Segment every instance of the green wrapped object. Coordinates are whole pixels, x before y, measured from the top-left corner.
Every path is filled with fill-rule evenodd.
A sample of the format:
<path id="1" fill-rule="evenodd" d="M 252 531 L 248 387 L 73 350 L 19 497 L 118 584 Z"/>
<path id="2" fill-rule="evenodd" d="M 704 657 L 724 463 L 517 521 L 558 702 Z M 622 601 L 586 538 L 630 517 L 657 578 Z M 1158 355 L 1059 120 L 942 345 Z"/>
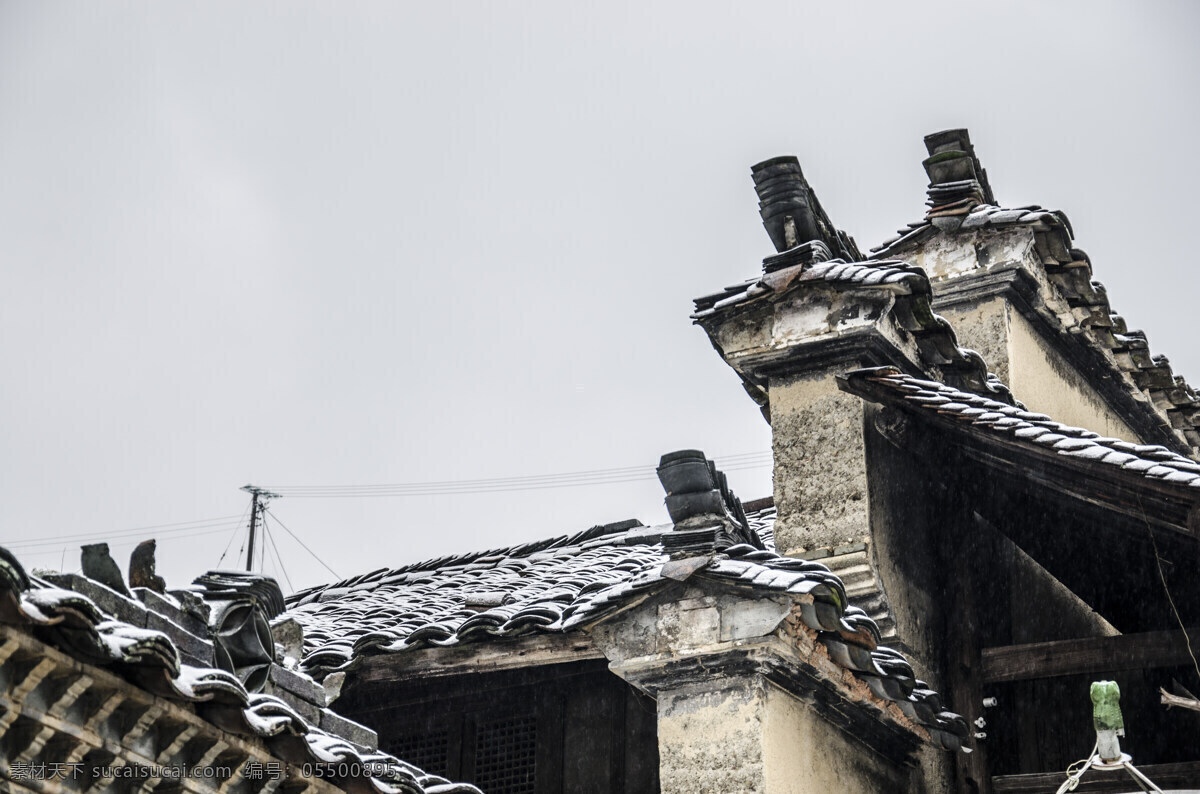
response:
<path id="1" fill-rule="evenodd" d="M 1099 681 L 1091 683 L 1090 694 L 1093 705 L 1094 722 L 1096 731 L 1116 731 L 1123 735 L 1123 718 L 1119 703 L 1120 697 L 1120 690 L 1118 684 L 1114 681 Z"/>

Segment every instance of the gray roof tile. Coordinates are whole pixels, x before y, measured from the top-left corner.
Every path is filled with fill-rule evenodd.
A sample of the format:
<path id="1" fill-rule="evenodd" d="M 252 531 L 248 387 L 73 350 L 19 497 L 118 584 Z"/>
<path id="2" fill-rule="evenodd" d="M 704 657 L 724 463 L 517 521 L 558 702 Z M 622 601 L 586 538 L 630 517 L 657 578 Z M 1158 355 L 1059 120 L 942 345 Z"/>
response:
<path id="1" fill-rule="evenodd" d="M 479 555 L 445 558 L 372 574 L 375 584 L 363 590 L 340 583 L 292 595 L 287 614 L 305 627 L 305 668 L 317 675 L 345 666 L 359 656 L 484 641 L 489 638 L 575 631 L 599 620 L 636 598 L 672 583 L 661 574 L 667 558 L 658 539 L 669 527 L 650 528 L 628 522 L 570 536 Z M 900 653 L 879 645 L 880 631 L 871 618 L 849 603 L 842 580 L 819 563 L 777 555 L 773 550 L 774 507 L 749 502 L 747 521 L 769 550 L 742 544 L 724 550 L 694 573 L 695 577 L 766 592 L 812 595 L 816 602 L 803 617 L 836 659 L 850 659 L 857 674 L 886 678 L 889 684 L 872 684 L 909 711 L 945 749 L 960 749 L 967 732 L 961 717 L 918 708 L 923 696 L 913 695 L 912 670 Z M 505 593 L 503 606 L 476 613 L 467 607 L 466 598 L 483 591 Z"/>
<path id="2" fill-rule="evenodd" d="M 28 575 L 10 551 L 0 546 L 0 615 L 6 623 L 33 629 L 54 627 L 42 635 L 63 652 L 85 663 L 112 668 L 141 687 L 168 700 L 194 704 L 211 703 L 232 708 L 240 726 L 224 718 L 218 727 L 265 740 L 287 733 L 300 738 L 310 761 L 319 764 L 343 764 L 356 775 L 341 782 L 357 791 L 373 791 L 385 794 L 481 794 L 473 785 L 453 783 L 379 751 L 364 751 L 337 735 L 318 728 L 287 703 L 271 695 L 249 693 L 235 674 L 218 669 L 197 667 L 181 663 L 179 650 L 166 634 L 112 619 L 88 597 L 72 590 L 55 587 Z"/>
<path id="3" fill-rule="evenodd" d="M 1181 377 L 1174 374 L 1166 356 L 1148 354 L 1145 334 L 1140 331 L 1128 331 L 1122 318 L 1113 311 L 1103 284 L 1093 280 L 1090 260 L 1084 252 L 1073 247 L 1073 228 L 1064 212 L 1033 206 L 1007 209 L 980 203 L 963 216 L 957 231 L 1022 226 L 1034 231 L 1037 252 L 1050 282 L 1070 307 L 1079 327 L 1097 347 L 1112 354 L 1116 368 L 1129 377 L 1137 388 L 1149 394 L 1157 410 L 1195 454 L 1200 452 L 1200 395 Z M 929 219 L 921 223 L 911 224 L 896 237 L 871 250 L 871 260 L 890 265 L 911 246 L 942 231 L 952 234 L 957 230 L 935 227 Z"/>
<path id="4" fill-rule="evenodd" d="M 849 372 L 841 379 L 847 389 L 873 400 L 912 406 L 914 410 L 932 412 L 986 429 L 993 433 L 1010 435 L 1022 441 L 1053 449 L 1059 454 L 1141 474 L 1145 477 L 1175 483 L 1188 488 L 1200 489 L 1200 464 L 1158 445 L 1140 445 L 1105 437 L 1088 430 L 1055 422 L 1045 415 L 1013 410 L 1011 406 L 987 400 L 984 406 L 998 413 L 1016 413 L 1015 417 L 989 422 L 990 414 L 978 414 L 963 405 L 972 396 L 950 386 L 917 379 L 903 373 L 895 367 L 876 367 Z M 912 386 L 920 386 L 920 392 L 911 391 Z"/>
<path id="5" fill-rule="evenodd" d="M 804 284 L 820 283 L 847 290 L 878 289 L 895 294 L 904 311 L 906 329 L 916 337 L 918 347 L 928 362 L 940 368 L 963 387 L 996 399 L 1012 400 L 1006 387 L 988 373 L 986 365 L 977 353 L 959 346 L 953 329 L 945 319 L 934 313 L 931 306 L 932 286 L 924 269 L 899 261 L 884 260 L 861 262 L 831 260 L 790 266 L 767 274 L 750 286 L 735 292 L 725 292 L 696 299 L 693 319 L 708 330 L 708 325 L 724 312 L 760 301 L 779 298 Z"/>

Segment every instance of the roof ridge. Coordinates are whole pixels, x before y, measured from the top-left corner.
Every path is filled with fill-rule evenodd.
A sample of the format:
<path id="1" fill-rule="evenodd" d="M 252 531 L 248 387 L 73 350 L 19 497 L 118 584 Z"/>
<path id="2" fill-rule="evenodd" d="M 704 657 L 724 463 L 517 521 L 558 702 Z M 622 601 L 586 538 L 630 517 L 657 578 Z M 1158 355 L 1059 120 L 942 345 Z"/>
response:
<path id="1" fill-rule="evenodd" d="M 356 588 L 363 589 L 363 585 L 380 582 L 385 579 L 403 574 L 437 570 L 448 567 L 478 563 L 490 557 L 522 557 L 559 547 L 579 544 L 598 538 L 625 532 L 636 527 L 644 526 L 639 519 L 632 518 L 595 526 L 569 534 L 502 547 L 431 558 L 393 568 L 382 568 L 338 581 L 310 587 L 287 596 L 285 602 L 288 608 L 311 602 L 327 591 Z"/>
<path id="2" fill-rule="evenodd" d="M 652 545 L 637 543 L 588 546 L 586 542 L 571 553 L 549 553 L 524 562 L 458 570 L 424 571 L 419 577 L 398 579 L 379 590 L 348 593 L 345 597 L 305 604 L 288 613 L 305 627 L 304 668 L 319 674 L 345 668 L 366 656 L 407 652 L 427 647 L 449 647 L 481 640 L 580 632 L 675 584 L 663 566 L 670 564 L 657 537 Z M 896 704 L 908 717 L 926 728 L 935 743 L 946 749 L 960 749 L 969 733 L 962 718 L 928 706 L 936 695 L 916 682 L 910 664 L 897 652 L 880 645 L 881 631 L 869 615 L 849 603 L 844 582 L 822 563 L 789 557 L 742 542 L 689 559 L 695 576 L 721 586 L 745 587 L 747 599 L 763 594 L 796 597 L 796 618 L 836 664 L 858 676 L 878 698 Z M 774 513 L 773 499 L 770 507 L 762 507 L 760 513 Z"/>

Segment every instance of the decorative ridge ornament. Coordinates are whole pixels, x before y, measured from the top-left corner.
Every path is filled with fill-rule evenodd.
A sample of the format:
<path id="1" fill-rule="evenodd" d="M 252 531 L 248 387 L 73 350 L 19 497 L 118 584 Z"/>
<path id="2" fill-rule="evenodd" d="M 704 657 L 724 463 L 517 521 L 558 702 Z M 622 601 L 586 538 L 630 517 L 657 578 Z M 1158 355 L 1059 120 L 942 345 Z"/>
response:
<path id="1" fill-rule="evenodd" d="M 928 192 L 928 219 L 966 215 L 975 207 L 981 204 L 991 205 L 995 202 L 985 171 L 976 156 L 967 129 L 953 129 L 926 135 L 924 141 L 930 156 L 922 162 L 930 181 Z"/>
<path id="2" fill-rule="evenodd" d="M 752 176 L 759 199 L 759 209 L 763 224 L 778 252 L 783 253 L 812 242 L 822 242 L 827 252 L 824 258 L 842 258 L 857 262 L 863 258 L 852 238 L 844 232 L 837 229 L 820 205 L 815 193 L 805 178 L 796 157 L 788 155 L 769 159 L 752 166 Z M 785 265 L 777 264 L 776 269 Z"/>
<path id="3" fill-rule="evenodd" d="M 675 527 L 673 532 L 664 534 L 662 541 L 664 548 L 672 558 L 682 558 L 726 548 L 739 544 L 747 544 L 759 550 L 766 549 L 760 537 L 751 529 L 741 502 L 732 492 L 724 474 L 700 450 L 681 450 L 663 455 L 657 468 L 657 475 L 666 492 L 666 507 Z"/>
<path id="4" fill-rule="evenodd" d="M 236 674 L 248 691 L 259 692 L 266 686 L 270 666 L 275 657 L 275 643 L 269 621 L 284 610 L 284 602 L 282 593 L 275 579 L 257 574 L 226 571 L 209 571 L 193 581 L 193 590 L 212 607 L 209 619 L 209 631 L 214 645 L 215 659 L 219 667 Z"/>

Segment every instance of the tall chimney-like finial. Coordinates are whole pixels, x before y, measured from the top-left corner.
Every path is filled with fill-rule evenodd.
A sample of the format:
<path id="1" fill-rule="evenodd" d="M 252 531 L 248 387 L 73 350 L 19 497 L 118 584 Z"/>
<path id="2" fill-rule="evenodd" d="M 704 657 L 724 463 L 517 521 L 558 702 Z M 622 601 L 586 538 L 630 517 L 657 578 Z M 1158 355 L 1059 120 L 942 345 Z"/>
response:
<path id="1" fill-rule="evenodd" d="M 790 255 L 772 257 L 764 262 L 767 272 L 791 265 L 823 261 L 837 257 L 856 262 L 862 258 L 852 238 L 836 229 L 822 208 L 813 190 L 806 180 L 795 156 L 781 156 L 752 165 L 752 176 L 759 199 L 759 209 L 763 224 L 777 251 Z"/>
<path id="2" fill-rule="evenodd" d="M 978 204 L 994 204 L 995 202 L 985 171 L 976 156 L 967 129 L 953 129 L 930 134 L 924 138 L 929 157 L 922 162 L 929 178 L 927 218 L 933 218 L 967 214 Z"/>
<path id="3" fill-rule="evenodd" d="M 679 450 L 662 456 L 656 473 L 666 492 L 666 506 L 676 530 L 663 537 L 664 547 L 672 557 L 693 556 L 699 552 L 716 550 L 741 543 L 763 548 L 762 540 L 751 530 L 741 503 L 729 487 L 725 476 L 700 450 Z"/>

